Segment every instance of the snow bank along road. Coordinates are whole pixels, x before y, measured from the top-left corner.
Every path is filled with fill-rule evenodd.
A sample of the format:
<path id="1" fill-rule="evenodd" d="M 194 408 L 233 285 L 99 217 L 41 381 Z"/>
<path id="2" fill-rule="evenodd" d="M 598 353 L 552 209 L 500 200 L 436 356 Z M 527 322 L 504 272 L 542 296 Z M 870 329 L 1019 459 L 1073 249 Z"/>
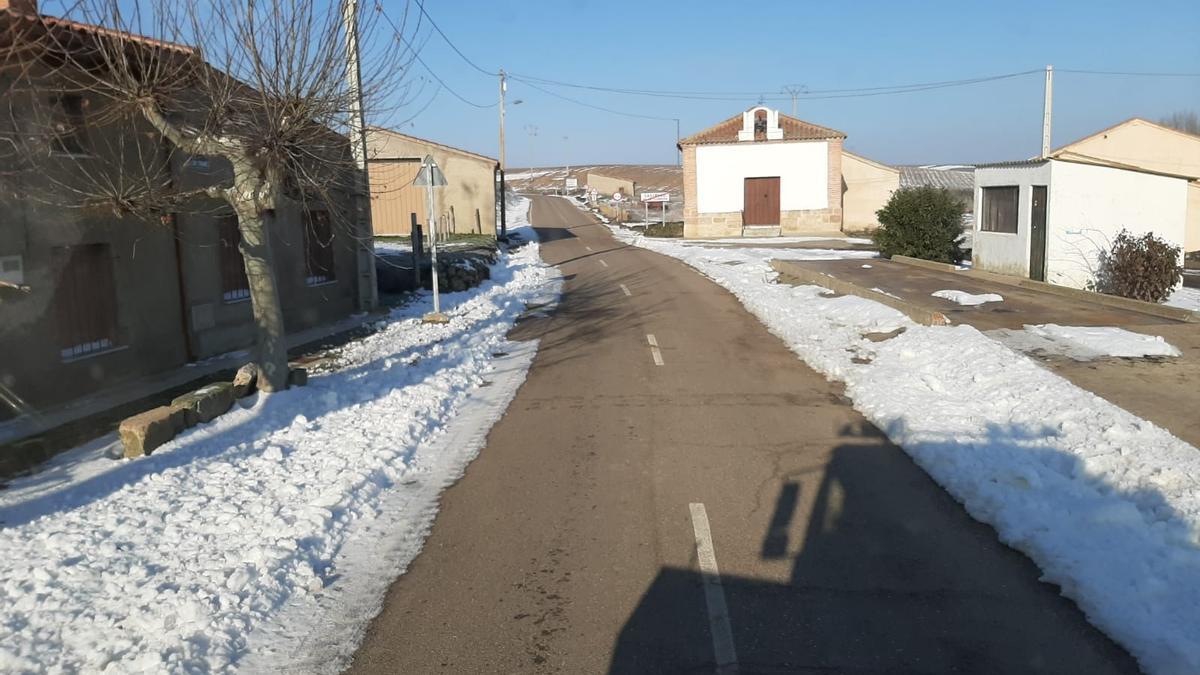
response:
<path id="1" fill-rule="evenodd" d="M 978 344 L 957 328 L 923 337 L 919 330 L 876 344 L 862 335 L 909 325 L 891 309 L 850 298 L 823 298 L 816 289 L 774 286 L 759 251 L 689 247 L 686 260 L 734 292 L 734 296 L 678 260 L 614 241 L 607 229 L 559 198 L 536 198 L 531 216 L 543 240 L 542 255 L 565 274 L 563 301 L 552 316 L 520 323 L 514 337 L 540 337 L 540 347 L 526 381 L 462 480 L 449 488 L 425 549 L 392 587 L 352 664 L 351 672 L 708 672 L 736 665 L 744 672 L 851 671 L 1134 672 L 1138 665 L 1049 584 L 1030 560 L 999 542 L 993 529 L 979 523 L 853 406 L 848 396 L 923 462 L 964 468 L 949 475 L 974 480 L 977 465 L 990 473 L 971 511 L 982 518 L 1005 504 L 1010 490 L 1032 499 L 1016 517 L 1027 541 L 1041 542 L 1039 528 L 1058 528 L 1067 509 L 1104 504 L 1099 484 L 1057 450 L 1058 437 L 1078 433 L 1091 408 L 1071 400 L 1079 418 L 1054 417 L 1049 435 L 1023 417 L 957 434 L 988 411 L 948 406 L 959 384 L 953 367 L 935 372 L 925 363 L 930 346 L 943 358 L 994 363 L 977 380 L 968 374 L 963 397 L 999 410 L 1021 404 L 1030 391 L 1001 387 L 1007 370 L 1028 362 L 988 339 Z M 1084 509 L 1075 522 L 1104 531 L 1107 547 L 1122 546 L 1144 516 L 1133 506 L 1104 513 Z M 1047 513 L 1042 486 L 1051 481 L 1073 500 Z M 1129 611 L 1143 617 L 1142 593 L 1119 589 Z M 787 347 L 805 344 L 815 372 Z M 1111 433 L 1149 433 L 1129 419 Z M 739 298 L 780 336 L 773 335 L 738 302 Z M 852 252 L 808 251 L 807 256 L 859 255 Z M 848 381 L 845 391 L 822 373 Z M 932 405 L 917 416 L 908 405 Z"/>
<path id="2" fill-rule="evenodd" d="M 0 672 L 175 673 L 336 670 L 379 605 L 386 586 L 419 551 L 442 489 L 456 478 L 482 445 L 483 435 L 515 393 L 533 356 L 534 344 L 510 344 L 505 336 L 525 306 L 557 297 L 557 275 L 540 261 L 535 243 L 501 258 L 490 281 L 475 291 L 443 295 L 449 325 L 423 325 L 416 319 L 431 308 L 426 300 L 393 312 L 371 336 L 344 348 L 345 369 L 311 378 L 309 386 L 266 397 L 183 434 L 148 458 L 130 461 L 108 459 L 103 441 L 62 456 L 55 465 L 0 492 Z M 524 224 L 526 207 L 517 205 L 513 230 L 533 235 Z"/>
<path id="3" fill-rule="evenodd" d="M 922 327 L 891 311 L 852 297 L 824 299 L 819 288 L 774 285 L 766 259 L 788 256 L 806 258 L 807 252 L 702 249 L 617 231 L 621 239 L 681 259 L 726 288 L 807 363 L 832 379 L 844 382 L 855 407 L 897 443 L 976 518 L 993 526 L 1003 541 L 1026 553 L 1042 569 L 1045 580 L 1061 585 L 1063 593 L 1076 601 L 1092 622 L 1130 650 L 1145 670 L 1156 673 L 1200 673 L 1200 508 L 1200 451 L 1170 434 L 1081 389 L 968 326 Z M 1112 335 L 1101 329 L 1047 328 L 1078 340 L 1091 335 L 1111 349 Z M 902 335 L 877 343 L 865 334 L 904 328 Z M 1160 341 L 1130 333 L 1131 338 L 1161 346 L 1163 354 L 1178 353 Z"/>

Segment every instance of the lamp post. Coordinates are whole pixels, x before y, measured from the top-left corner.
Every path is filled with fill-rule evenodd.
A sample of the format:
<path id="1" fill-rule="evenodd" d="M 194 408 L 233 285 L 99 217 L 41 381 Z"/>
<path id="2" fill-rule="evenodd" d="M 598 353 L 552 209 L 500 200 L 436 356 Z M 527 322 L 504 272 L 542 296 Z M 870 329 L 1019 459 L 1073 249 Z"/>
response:
<path id="1" fill-rule="evenodd" d="M 422 162 L 421 168 L 413 184 L 417 186 L 426 187 L 428 223 L 431 231 L 430 243 L 431 255 L 431 272 L 434 306 L 434 311 L 425 315 L 422 320 L 426 323 L 449 323 L 449 317 L 440 312 L 440 295 L 437 256 L 437 219 L 434 214 L 434 188 L 448 185 L 445 176 L 434 160 L 431 155 L 426 155 Z"/>

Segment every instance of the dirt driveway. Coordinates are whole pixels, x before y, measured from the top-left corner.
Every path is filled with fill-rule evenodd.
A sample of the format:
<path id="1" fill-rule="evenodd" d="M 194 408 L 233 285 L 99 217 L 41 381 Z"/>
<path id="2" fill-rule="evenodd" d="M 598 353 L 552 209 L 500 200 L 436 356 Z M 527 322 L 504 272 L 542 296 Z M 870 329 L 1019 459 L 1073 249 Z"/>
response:
<path id="1" fill-rule="evenodd" d="M 1179 358 L 1106 358 L 1080 362 L 1064 356 L 1031 353 L 1048 368 L 1081 387 L 1167 430 L 1194 446 L 1200 447 L 1200 416 L 1196 412 L 1200 399 L 1200 323 L 1189 323 L 990 281 L 964 273 L 933 270 L 881 260 L 859 260 L 807 261 L 798 264 L 868 289 L 875 289 L 946 315 L 952 322 L 968 324 L 985 332 L 1051 323 L 1066 326 L 1113 326 L 1144 334 L 1160 336 L 1183 352 Z M 969 307 L 930 295 L 938 290 L 958 290 L 973 294 L 998 293 L 1004 301 Z"/>

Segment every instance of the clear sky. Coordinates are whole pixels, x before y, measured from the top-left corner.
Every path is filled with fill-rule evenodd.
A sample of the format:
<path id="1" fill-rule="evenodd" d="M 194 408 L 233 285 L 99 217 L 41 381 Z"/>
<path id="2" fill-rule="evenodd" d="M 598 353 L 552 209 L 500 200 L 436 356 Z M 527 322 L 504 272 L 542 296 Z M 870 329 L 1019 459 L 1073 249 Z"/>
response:
<path id="1" fill-rule="evenodd" d="M 784 84 L 804 85 L 810 90 L 848 89 L 965 79 L 1043 68 L 1200 73 L 1200 0 L 1153 2 L 1066 1 L 846 2 L 769 2 L 537 0 L 425 0 L 426 10 L 467 57 L 486 69 L 601 87 L 702 92 L 759 92 L 771 106 L 790 113 L 791 99 L 779 93 Z M 887 163 L 964 163 L 1026 158 L 1040 149 L 1044 77 L 1041 73 L 965 86 L 883 96 L 799 100 L 796 116 L 848 133 L 847 149 Z M 675 163 L 675 122 L 618 116 L 576 105 L 510 80 L 508 114 L 508 166 L 597 163 Z M 1133 77 L 1056 73 L 1053 144 L 1060 145 L 1132 116 L 1158 119 L 1175 111 L 1200 110 L 1200 77 Z M 474 109 L 442 88 L 422 112 L 426 99 L 415 103 L 390 122 L 405 132 L 493 156 L 497 154 L 497 108 Z M 680 119 L 684 137 L 756 104 L 756 94 L 717 101 L 638 96 L 542 85 L 553 92 L 599 106 L 651 116 Z M 470 67 L 433 33 L 420 53 L 430 68 L 462 97 L 483 105 L 496 102 L 498 81 Z M 381 0 L 389 14 L 403 12 L 402 0 Z M 423 66 L 414 63 L 411 77 L 430 77 Z"/>

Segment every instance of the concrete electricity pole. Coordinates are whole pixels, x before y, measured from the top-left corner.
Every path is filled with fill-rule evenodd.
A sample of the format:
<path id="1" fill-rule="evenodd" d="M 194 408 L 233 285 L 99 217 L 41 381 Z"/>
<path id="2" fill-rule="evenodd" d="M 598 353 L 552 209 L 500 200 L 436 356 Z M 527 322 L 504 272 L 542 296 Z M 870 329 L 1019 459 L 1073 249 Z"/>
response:
<path id="1" fill-rule="evenodd" d="M 680 133 L 680 118 L 674 118 L 674 120 L 676 131 L 677 159 L 677 166 L 682 166 L 682 151 L 679 147 L 679 141 L 681 140 Z"/>
<path id="2" fill-rule="evenodd" d="M 804 85 L 790 84 L 783 87 L 780 93 L 784 93 L 790 95 L 792 100 L 792 105 L 791 114 L 794 118 L 797 114 L 797 103 L 798 97 L 802 94 L 807 93 L 807 87 Z"/>
<path id="3" fill-rule="evenodd" d="M 367 158 L 367 139 L 362 97 L 357 8 L 357 0 L 346 0 L 343 10 L 344 29 L 346 33 L 347 67 L 348 85 L 350 89 L 350 135 L 352 151 L 357 171 L 355 202 L 355 225 L 356 255 L 358 263 L 358 311 L 369 311 L 378 306 L 378 293 L 374 260 L 373 228 L 371 220 Z"/>
<path id="4" fill-rule="evenodd" d="M 538 134 L 538 127 L 535 125 L 526 125 L 524 128 L 529 135 L 530 161 L 531 168 L 533 163 L 534 145 L 534 141 Z M 531 189 L 533 176 L 533 171 L 531 170 L 527 173 L 527 183 L 526 190 Z"/>
<path id="5" fill-rule="evenodd" d="M 1050 154 L 1051 148 L 1052 102 L 1053 70 L 1052 65 L 1047 65 L 1045 71 L 1044 110 L 1041 157 L 1044 158 Z"/>
<path id="6" fill-rule="evenodd" d="M 506 213 L 506 187 L 505 172 L 506 168 L 505 157 L 505 107 L 506 75 L 504 69 L 499 69 L 499 165 L 500 239 L 505 239 L 507 234 Z"/>

